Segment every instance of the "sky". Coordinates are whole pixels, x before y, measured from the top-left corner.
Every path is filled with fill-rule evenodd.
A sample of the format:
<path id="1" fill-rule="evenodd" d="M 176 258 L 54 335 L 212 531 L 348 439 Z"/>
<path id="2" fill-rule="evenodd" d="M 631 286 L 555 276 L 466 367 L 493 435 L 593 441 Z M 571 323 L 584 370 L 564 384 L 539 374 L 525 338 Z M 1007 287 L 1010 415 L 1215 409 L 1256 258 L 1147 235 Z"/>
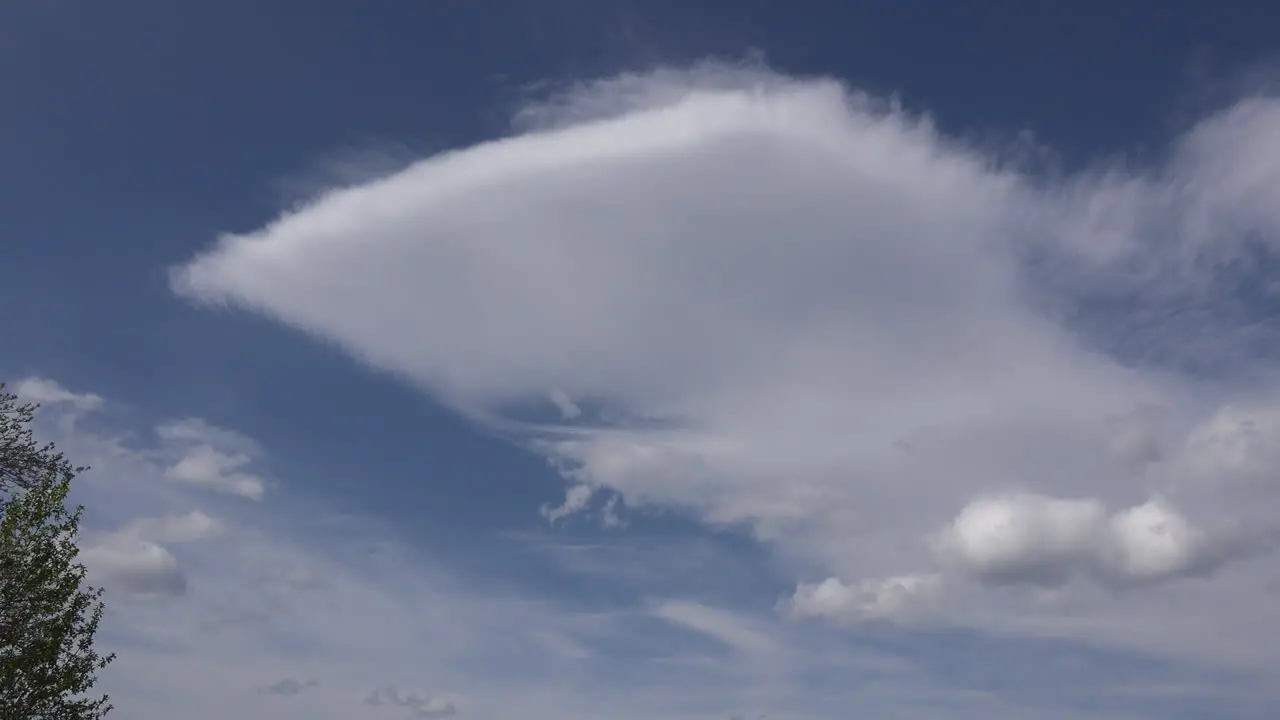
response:
<path id="1" fill-rule="evenodd" d="M 1280 324 L 1280 51 L 1273 3 L 925 1 L 585 0 L 367 2 L 7 0 L 0 10 L 0 380 L 41 407 L 37 430 L 82 465 L 83 561 L 109 604 L 98 644 L 119 656 L 100 679 L 120 718 L 654 720 L 889 718 L 1268 718 L 1280 715 Z"/>

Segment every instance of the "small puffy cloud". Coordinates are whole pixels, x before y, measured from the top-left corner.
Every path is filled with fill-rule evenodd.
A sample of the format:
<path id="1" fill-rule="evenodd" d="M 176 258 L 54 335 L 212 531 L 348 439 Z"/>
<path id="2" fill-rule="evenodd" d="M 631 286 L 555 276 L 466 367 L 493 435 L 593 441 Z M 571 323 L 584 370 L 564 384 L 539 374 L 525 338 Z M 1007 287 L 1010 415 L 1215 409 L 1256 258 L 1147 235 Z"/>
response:
<path id="1" fill-rule="evenodd" d="M 239 432 L 215 426 L 200 418 L 185 418 L 163 421 L 155 427 L 155 435 L 166 441 L 196 444 L 210 444 L 228 451 L 254 456 L 260 455 L 263 451 L 257 442 Z"/>
<path id="2" fill-rule="evenodd" d="M 578 418 L 582 413 L 581 408 L 570 398 L 568 394 L 561 390 L 556 390 L 549 393 L 549 398 L 565 420 L 572 420 Z"/>
<path id="3" fill-rule="evenodd" d="M 941 578 L 936 575 L 904 575 L 847 584 L 836 578 L 829 578 L 821 582 L 800 584 L 784 607 L 793 618 L 821 618 L 837 624 L 852 624 L 875 620 L 905 621 L 931 609 L 942 588 Z"/>
<path id="4" fill-rule="evenodd" d="M 217 532 L 220 528 L 218 521 L 198 509 L 185 514 L 174 514 L 153 518 L 144 518 L 133 521 L 119 532 L 120 536 L 143 537 L 160 542 L 186 542 L 206 538 Z"/>
<path id="5" fill-rule="evenodd" d="M 385 685 L 371 691 L 363 703 L 370 706 L 389 706 L 409 709 L 412 717 L 423 719 L 451 717 L 458 713 L 456 702 L 448 697 L 410 693 L 402 693 L 395 685 Z"/>
<path id="6" fill-rule="evenodd" d="M 17 381 L 10 390 L 22 400 L 47 405 L 63 404 L 83 413 L 101 407 L 104 401 L 101 396 L 90 393 L 75 393 L 65 388 L 55 381 L 46 378 L 30 377 Z"/>
<path id="7" fill-rule="evenodd" d="M 208 445 L 197 445 L 186 450 L 184 455 L 165 470 L 166 477 L 176 481 L 257 500 L 264 494 L 264 482 L 259 476 L 239 470 L 253 461 L 248 455 L 224 453 Z"/>
<path id="8" fill-rule="evenodd" d="M 257 443 L 233 430 L 215 427 L 198 418 L 189 418 L 181 420 L 171 420 L 156 426 L 156 435 L 175 449 L 176 458 L 165 472 L 166 477 L 178 482 L 261 501 L 266 486 L 265 479 L 246 470 L 262 453 Z"/>
<path id="9" fill-rule="evenodd" d="M 205 539 L 216 533 L 221 526 L 217 521 L 199 510 L 184 514 L 135 519 L 120 529 L 101 538 L 86 548 L 81 556 L 93 580 L 112 591 L 118 590 L 138 596 L 171 596 L 185 594 L 187 587 L 186 576 L 177 559 L 164 545 Z"/>
<path id="10" fill-rule="evenodd" d="M 758 628 L 749 620 L 733 612 L 690 601 L 667 601 L 653 608 L 651 612 L 654 616 L 676 625 L 708 636 L 743 653 L 759 655 L 775 651 L 779 645 L 767 634 Z"/>
<path id="11" fill-rule="evenodd" d="M 1219 559 L 1207 534 L 1191 525 L 1177 510 L 1161 500 L 1153 500 L 1119 512 L 1110 518 L 1108 526 L 1112 552 L 1108 558 L 1108 563 L 1120 577 L 1139 581 L 1159 579 L 1208 570 Z"/>
<path id="12" fill-rule="evenodd" d="M 89 578 L 109 591 L 120 590 L 137 596 L 172 596 L 185 594 L 187 587 L 187 580 L 175 557 L 165 548 L 154 542 L 134 538 L 120 537 L 88 548 L 81 553 L 81 558 L 89 572 Z"/>
<path id="13" fill-rule="evenodd" d="M 558 506 L 545 505 L 539 511 L 549 523 L 553 524 L 564 518 L 581 511 L 587 507 L 595 493 L 596 489 L 588 485 L 581 484 L 571 486 L 566 492 L 564 501 Z"/>
<path id="14" fill-rule="evenodd" d="M 265 490 L 265 481 L 259 476 L 245 470 L 261 454 L 261 450 L 254 441 L 236 432 L 213 426 L 200 419 L 190 418 L 162 423 L 155 428 L 156 435 L 176 450 L 176 458 L 165 471 L 166 476 L 176 481 L 257 500 L 261 499 Z"/>

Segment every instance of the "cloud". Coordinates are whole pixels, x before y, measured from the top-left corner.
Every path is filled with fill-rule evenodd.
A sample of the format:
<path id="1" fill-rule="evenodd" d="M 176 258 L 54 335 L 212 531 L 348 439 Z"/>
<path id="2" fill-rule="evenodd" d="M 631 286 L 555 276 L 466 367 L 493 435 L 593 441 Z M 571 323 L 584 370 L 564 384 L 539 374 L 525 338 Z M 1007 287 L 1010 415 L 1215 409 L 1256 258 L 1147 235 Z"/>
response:
<path id="1" fill-rule="evenodd" d="M 795 618 L 820 618 L 847 625 L 876 620 L 907 621 L 923 613 L 928 614 L 942 587 L 941 577 L 935 575 L 906 575 L 877 580 L 866 580 L 848 585 L 836 578 L 828 578 L 820 583 L 801 583 L 785 605 L 786 610 Z"/>
<path id="2" fill-rule="evenodd" d="M 184 595 L 189 589 L 188 576 L 171 546 L 210 539 L 223 530 L 223 523 L 199 509 L 177 510 L 167 504 L 166 492 L 147 481 L 163 475 L 170 458 L 177 458 L 178 478 L 194 442 L 211 443 L 221 448 L 235 447 L 247 452 L 258 452 L 247 438 L 197 420 L 163 422 L 154 429 L 161 444 L 146 449 L 128 445 L 128 434 L 112 428 L 112 413 L 105 399 L 97 394 L 70 391 L 50 378 L 27 378 L 15 384 L 22 398 L 44 404 L 36 419 L 39 434 L 56 439 L 59 449 L 73 459 L 120 472 L 108 488 L 97 484 L 102 472 L 89 469 L 73 487 L 73 500 L 87 499 L 98 525 L 89 525 L 81 543 L 80 560 L 85 564 L 90 580 L 116 597 L 164 598 Z M 126 498 L 124 515 L 116 515 L 117 503 Z M 241 465 L 253 461 L 246 454 L 235 461 Z M 106 503 L 92 500 L 105 490 Z M 189 507 L 190 498 L 179 501 Z M 112 517 L 120 524 L 111 527 Z M 196 450 L 214 445 L 198 445 Z"/>
<path id="3" fill-rule="evenodd" d="M 87 548 L 80 556 L 90 572 L 89 576 L 91 580 L 110 589 L 143 596 L 181 595 L 187 591 L 187 580 L 176 559 L 167 549 L 152 541 L 121 538 Z"/>
<path id="4" fill-rule="evenodd" d="M 196 509 L 186 514 L 136 519 L 117 531 L 108 534 L 87 545 L 81 556 L 89 572 L 90 579 L 111 591 L 120 591 L 139 596 L 172 596 L 186 593 L 188 586 L 187 578 L 174 555 L 162 544 L 189 542 L 207 538 L 215 534 L 219 528 L 217 521 Z"/>
<path id="5" fill-rule="evenodd" d="M 581 409 L 565 392 L 558 390 L 554 390 L 549 394 L 549 398 L 565 420 L 572 420 L 578 418 L 582 413 Z"/>
<path id="6" fill-rule="evenodd" d="M 292 696 L 300 694 L 308 689 L 318 685 L 317 681 L 311 680 L 304 682 L 291 678 L 287 678 L 273 684 L 260 688 L 259 693 L 284 696 Z"/>
<path id="7" fill-rule="evenodd" d="M 722 706 L 743 680 L 723 677 L 724 668 L 701 668 L 662 646 L 649 646 L 648 610 L 609 607 L 592 613 L 564 606 L 531 587 L 509 588 L 490 577 L 467 577 L 426 556 L 436 550 L 413 545 L 382 523 L 286 491 L 253 504 L 168 479 L 166 470 L 192 443 L 212 443 L 225 452 L 261 456 L 264 450 L 239 433 L 195 419 L 158 423 L 152 433 L 138 433 L 120 422 L 112 404 L 106 402 L 82 424 L 63 422 L 71 406 L 48 407 L 37 419 L 37 432 L 75 458 L 93 458 L 93 468 L 79 478 L 73 491 L 88 508 L 81 541 L 92 580 L 106 587 L 107 610 L 98 637 L 100 648 L 120 654 L 101 683 L 121 711 L 142 719 L 188 714 L 191 707 L 216 707 L 218 712 L 250 717 L 348 718 L 357 714 L 370 686 L 390 716 L 446 717 L 465 708 L 479 717 L 523 716 L 532 720 L 598 717 L 602 711 L 625 720 L 691 717 L 680 705 Z M 414 680 L 405 674 L 430 677 L 447 692 L 407 692 Z M 261 679 L 277 673 L 289 666 L 308 681 L 289 678 L 264 687 Z M 678 671 L 658 669 L 659 661 L 681 663 Z M 661 698 L 646 690 L 648 682 L 665 688 Z M 271 702 L 285 694 L 289 703 Z"/>
<path id="8" fill-rule="evenodd" d="M 1063 585 L 1078 573 L 1090 573 L 1101 581 L 1119 583 L 1152 582 L 1208 572 L 1247 547 L 1231 536 L 1214 537 L 1196 527 L 1166 501 L 1157 498 L 1109 515 L 1097 499 L 1065 499 L 1024 494 L 975 500 L 966 506 L 951 524 L 931 540 L 942 562 L 987 582 L 998 584 L 1030 584 L 1050 587 Z"/>
<path id="9" fill-rule="evenodd" d="M 790 563 L 792 573 L 837 579 L 797 590 L 792 606 L 841 619 L 894 606 L 919 568 L 930 566 L 978 580 L 991 602 L 940 603 L 947 622 L 980 625 L 1035 614 L 1001 591 L 1021 585 L 1060 586 L 1095 617 L 1121 607 L 1131 621 L 1185 630 L 1248 579 L 1221 571 L 1206 594 L 1167 581 L 1244 561 L 1219 532 L 1253 511 L 1237 497 L 1192 487 L 1192 467 L 1241 474 L 1265 466 L 1270 436 L 1247 439 L 1228 416 L 1230 440 L 1191 441 L 1202 457 L 1167 440 L 1253 395 L 1271 367 L 1265 353 L 1280 337 L 1258 318 L 1268 291 L 1263 280 L 1280 242 L 1280 144 L 1273 142 L 1280 100 L 1256 96 L 1209 117 L 1171 145 L 1163 162 L 1147 167 L 1103 166 L 1061 178 L 1036 177 L 1014 163 L 945 136 L 930 122 L 827 79 L 792 78 L 762 69 L 708 65 L 587 83 L 525 113 L 528 132 L 428 158 L 379 180 L 330 192 L 254 231 L 224 237 L 173 272 L 173 290 L 194 301 L 255 311 L 339 346 L 371 367 L 405 379 L 472 419 L 540 452 L 562 470 L 572 489 L 551 517 L 587 510 L 594 491 L 613 490 L 634 511 L 674 507 L 709 526 L 745 530 Z M 609 409 L 608 420 L 524 424 L 502 413 L 556 393 Z M 1133 594 L 1111 593 L 1104 613 L 1076 577 L 1110 589 L 1133 583 L 1165 599 L 1161 619 Z M 1160 424 L 1140 419 L 1160 407 Z"/>
<path id="10" fill-rule="evenodd" d="M 227 455 L 207 445 L 199 445 L 190 449 L 176 462 L 166 470 L 166 476 L 173 480 L 259 500 L 264 492 L 263 481 L 254 475 L 238 472 L 238 469 L 249 463 L 251 458 L 241 455 Z"/>
<path id="11" fill-rule="evenodd" d="M 109 583 L 99 646 L 120 655 L 101 681 L 120 711 L 143 720 L 188 715 L 194 706 L 242 717 L 343 719 L 358 715 L 516 717 L 538 720 L 568 719 L 675 720 L 765 714 L 809 720 L 831 717 L 853 703 L 884 714 L 919 710 L 932 718 L 940 707 L 955 717 L 1097 717 L 1102 710 L 1128 707 L 1104 693 L 1117 683 L 1176 683 L 1187 677 L 1224 693 L 1216 677 L 1197 665 L 1168 669 L 1143 655 L 1101 655 L 1091 646 L 1065 643 L 1025 647 L 996 635 L 976 634 L 988 674 L 1045 666 L 1048 679 L 994 692 L 964 674 L 934 672 L 930 663 L 976 655 L 951 632 L 875 636 L 855 627 L 846 637 L 743 608 L 764 569 L 741 554 L 665 535 L 650 549 L 616 532 L 590 550 L 594 564 L 566 574 L 524 555 L 504 558 L 537 581 L 519 584 L 510 576 L 474 575 L 471 554 L 451 568 L 456 538 L 439 547 L 314 496 L 304 499 L 288 481 L 258 504 L 169 481 L 164 472 L 186 441 L 121 425 L 107 402 L 98 416 L 71 427 L 54 411 L 38 419 L 39 431 L 75 457 L 97 458 L 74 488 L 87 507 L 83 539 L 100 554 L 95 572 L 114 570 L 133 584 Z M 713 640 L 736 652 L 710 654 L 655 631 L 655 619 Z M 1087 652 L 1125 672 L 1086 674 L 1053 661 Z M 878 596 L 883 607 L 912 582 L 900 578 L 883 582 Z M 1062 700 L 1061 687 L 1081 688 L 1091 703 L 1082 709 Z M 181 574 L 154 572 L 166 555 L 177 562 Z M 717 605 L 685 599 L 694 592 L 728 598 Z M 292 677 L 264 687 L 263 678 L 280 677 L 285 667 Z M 1178 638 L 1177 628 L 1159 627 L 1159 638 Z M 431 692 L 408 692 L 427 678 Z M 1125 617 L 1122 629 L 1144 628 Z M 128 439 L 155 440 L 153 445 L 133 445 Z M 1197 691 L 1179 703 L 1205 697 Z M 1146 710 L 1164 707 L 1144 699 Z"/>
<path id="12" fill-rule="evenodd" d="M 1193 238 L 1203 243 L 1217 243 L 1224 232 L 1244 232 L 1259 231 L 1261 241 L 1269 243 L 1280 242 L 1280 211 L 1274 200 L 1280 193 L 1280 154 L 1271 151 L 1280 140 L 1280 105 L 1271 96 L 1246 98 L 1198 125 L 1180 143 L 1173 164 L 1174 176 L 1190 185 L 1195 204 L 1185 211 L 1190 215 Z"/>
<path id="13" fill-rule="evenodd" d="M 211 426 L 198 418 L 163 423 L 155 428 L 157 436 L 182 450 L 166 471 L 166 476 L 175 481 L 260 501 L 265 490 L 264 480 L 257 475 L 243 471 L 261 451 L 255 444 L 239 434 Z"/>
<path id="14" fill-rule="evenodd" d="M 1208 571 L 1219 561 L 1225 559 L 1214 548 L 1207 534 L 1194 527 L 1175 509 L 1161 500 L 1154 500 L 1115 514 L 1110 520 L 1109 529 L 1114 553 L 1110 564 L 1121 577 L 1142 581 Z"/>
<path id="15" fill-rule="evenodd" d="M 1276 467 L 1280 467 L 1280 406 L 1252 402 L 1251 405 L 1233 404 L 1222 407 L 1189 432 L 1178 460 L 1187 474 L 1200 481 L 1218 485 L 1241 484 L 1265 484 L 1275 488 Z"/>
<path id="16" fill-rule="evenodd" d="M 442 697 L 410 693 L 403 694 L 393 685 L 387 685 L 373 690 L 365 700 L 365 704 L 371 706 L 380 706 L 387 705 L 409 709 L 413 718 L 436 718 L 451 717 L 457 714 L 456 704 L 452 700 Z"/>
<path id="17" fill-rule="evenodd" d="M 595 488 L 588 485 L 574 485 L 567 490 L 564 501 L 558 506 L 545 505 L 539 510 L 551 525 L 568 516 L 579 512 L 586 508 L 595 493 Z"/>
<path id="18" fill-rule="evenodd" d="M 50 405 L 65 404 L 80 411 L 89 411 L 100 407 L 103 401 L 100 396 L 90 393 L 73 393 L 54 381 L 46 378 L 28 377 L 19 381 L 10 389 L 24 401 Z"/>
<path id="19" fill-rule="evenodd" d="M 610 497 L 601 509 L 601 526 L 607 528 L 619 528 L 626 527 L 628 522 L 618 514 L 618 507 L 621 503 L 621 497 L 615 494 Z"/>
<path id="20" fill-rule="evenodd" d="M 653 615 L 676 625 L 708 636 L 740 652 L 759 655 L 777 652 L 778 646 L 776 642 L 746 619 L 732 612 L 691 601 L 667 601 L 655 607 L 652 611 Z"/>
<path id="21" fill-rule="evenodd" d="M 1030 582 L 1049 585 L 1064 583 L 1077 564 L 1102 552 L 1101 530 L 1105 527 L 1106 513 L 1102 503 L 1092 499 L 1062 499 L 1031 495 L 1017 495 L 1012 497 L 977 500 L 967 505 L 935 541 L 938 553 L 976 575 L 995 583 Z"/>
<path id="22" fill-rule="evenodd" d="M 584 513 L 597 495 L 600 488 L 587 484 L 569 485 L 566 490 L 564 499 L 559 506 L 545 504 L 539 508 L 539 512 L 551 526 L 568 517 Z M 606 528 L 619 528 L 626 527 L 628 523 L 618 512 L 622 497 L 614 492 L 599 509 L 599 518 L 600 526 Z"/>
<path id="23" fill-rule="evenodd" d="M 1113 419 L 1112 424 L 1111 451 L 1118 460 L 1138 468 L 1162 460 L 1167 452 L 1162 435 L 1161 417 L 1159 412 L 1151 408 L 1143 408 L 1122 417 Z"/>
<path id="24" fill-rule="evenodd" d="M 195 444 L 212 444 L 227 450 L 249 455 L 261 455 L 261 448 L 258 443 L 238 432 L 214 426 L 199 418 L 184 418 L 177 420 L 167 420 L 156 425 L 155 434 L 163 440 Z"/>
<path id="25" fill-rule="evenodd" d="M 185 542 L 209 537 L 219 530 L 219 522 L 199 510 L 194 510 L 188 513 L 179 515 L 168 515 L 156 518 L 142 518 L 134 521 L 118 532 L 119 535 L 127 537 L 148 537 L 161 542 Z"/>

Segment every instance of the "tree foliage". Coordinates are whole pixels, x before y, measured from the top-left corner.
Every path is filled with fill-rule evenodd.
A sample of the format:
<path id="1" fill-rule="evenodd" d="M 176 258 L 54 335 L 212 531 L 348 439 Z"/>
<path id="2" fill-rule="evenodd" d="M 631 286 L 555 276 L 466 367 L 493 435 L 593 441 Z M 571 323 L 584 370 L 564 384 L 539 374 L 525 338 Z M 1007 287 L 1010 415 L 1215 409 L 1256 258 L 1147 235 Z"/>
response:
<path id="1" fill-rule="evenodd" d="M 77 535 L 82 508 L 67 509 L 66 500 L 73 478 L 86 468 L 74 467 L 51 445 L 38 445 L 30 428 L 36 406 L 21 403 L 0 384 L 0 720 L 89 720 L 103 717 L 111 709 L 106 696 L 90 697 L 97 675 L 115 656 L 101 656 L 93 648 L 94 637 L 103 612 L 100 590 L 85 586 L 85 567 L 78 562 Z"/>
<path id="2" fill-rule="evenodd" d="M 69 467 L 64 457 L 56 451 L 52 444 L 41 445 L 35 440 L 31 426 L 37 406 L 29 403 L 21 404 L 16 396 L 5 391 L 5 384 L 0 382 L 0 499 L 10 495 L 17 489 L 26 487 L 43 476 Z"/>

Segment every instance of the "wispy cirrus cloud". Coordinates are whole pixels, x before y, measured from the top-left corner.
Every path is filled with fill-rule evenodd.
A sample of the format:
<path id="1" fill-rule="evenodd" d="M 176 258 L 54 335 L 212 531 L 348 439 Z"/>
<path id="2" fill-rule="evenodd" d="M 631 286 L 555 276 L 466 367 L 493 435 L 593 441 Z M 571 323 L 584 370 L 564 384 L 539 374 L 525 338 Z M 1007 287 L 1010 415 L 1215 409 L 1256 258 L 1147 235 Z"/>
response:
<path id="1" fill-rule="evenodd" d="M 98 640 L 102 648 L 120 655 L 101 678 L 119 711 L 141 718 L 222 716 L 346 718 L 363 713 L 423 717 L 630 718 L 687 720 L 784 709 L 794 717 L 824 717 L 824 707 L 811 701 L 804 671 L 868 657 L 867 648 L 816 647 L 777 617 L 754 615 L 681 595 L 718 586 L 660 582 L 647 573 L 635 576 L 635 598 L 586 608 L 580 599 L 487 576 L 469 577 L 376 520 L 325 509 L 323 502 L 303 499 L 277 478 L 258 502 L 214 488 L 173 482 L 166 469 L 193 441 L 252 454 L 246 466 L 256 472 L 265 464 L 267 449 L 238 432 L 192 418 L 139 429 L 122 423 L 113 403 L 104 398 L 86 413 L 73 402 L 48 404 L 38 415 L 38 431 L 74 458 L 92 458 L 94 467 L 79 478 L 75 492 L 88 508 L 80 555 L 95 582 L 105 588 L 108 609 Z M 725 557 L 693 553 L 679 543 L 657 549 L 648 559 L 658 572 L 684 562 L 678 577 L 726 571 Z M 894 686 L 877 690 L 892 705 L 929 683 L 904 659 L 864 676 Z M 937 685 L 938 698 L 963 692 Z M 46 378 L 44 387 L 77 394 Z"/>
<path id="2" fill-rule="evenodd" d="M 767 655 L 777 653 L 780 649 L 778 643 L 750 620 L 732 612 L 689 601 L 665 601 L 652 609 L 653 615 L 673 624 L 708 636 L 738 651 L 752 655 Z"/>

